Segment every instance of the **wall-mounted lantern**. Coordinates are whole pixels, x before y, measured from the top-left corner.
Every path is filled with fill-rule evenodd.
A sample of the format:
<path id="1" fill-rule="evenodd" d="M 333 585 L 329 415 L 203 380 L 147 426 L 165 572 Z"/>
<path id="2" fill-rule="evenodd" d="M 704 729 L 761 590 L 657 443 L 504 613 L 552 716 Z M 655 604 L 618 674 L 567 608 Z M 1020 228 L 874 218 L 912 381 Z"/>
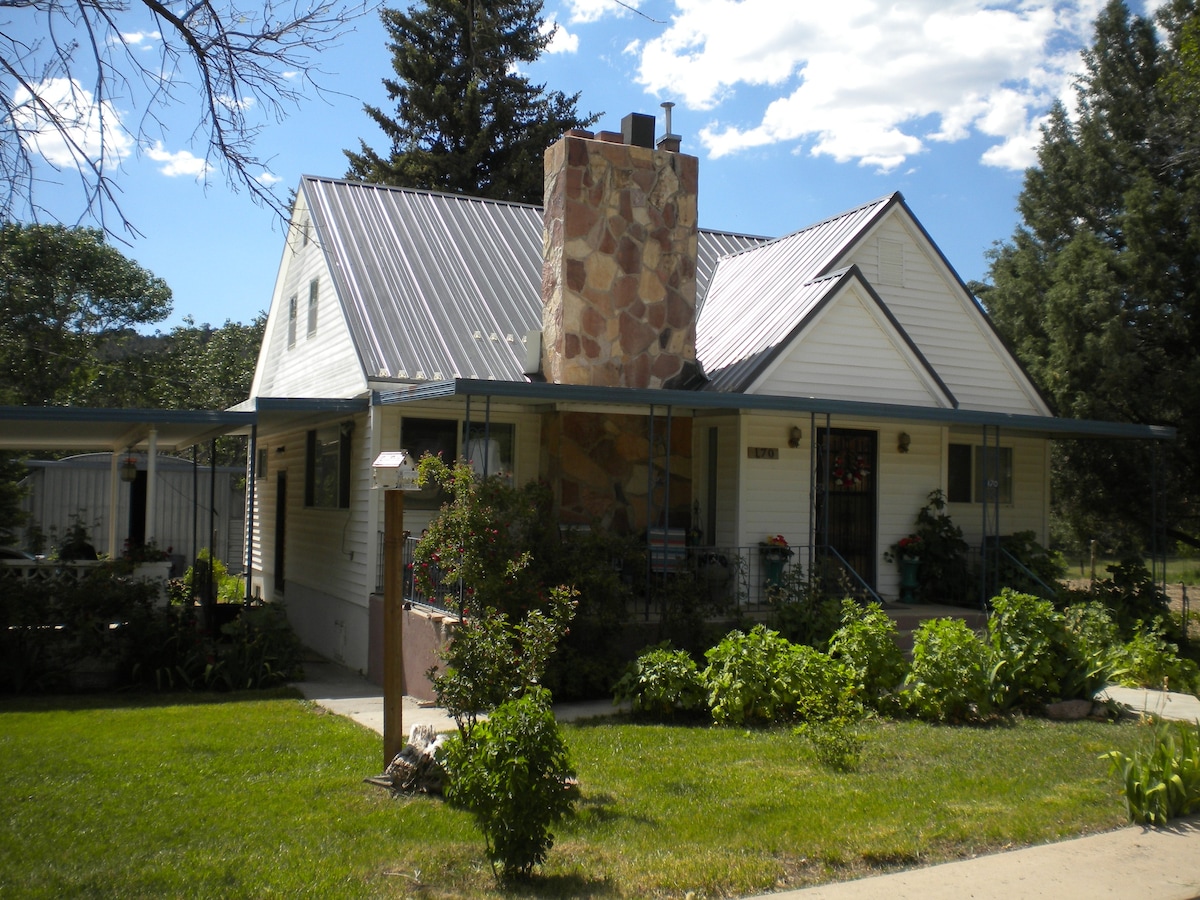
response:
<path id="1" fill-rule="evenodd" d="M 788 442 L 789 447 L 794 449 L 799 448 L 802 437 L 802 429 L 798 426 L 792 426 L 789 431 Z"/>
<path id="2" fill-rule="evenodd" d="M 902 432 L 898 435 L 897 442 L 897 448 L 900 453 L 908 453 L 910 448 L 911 438 L 907 432 Z"/>

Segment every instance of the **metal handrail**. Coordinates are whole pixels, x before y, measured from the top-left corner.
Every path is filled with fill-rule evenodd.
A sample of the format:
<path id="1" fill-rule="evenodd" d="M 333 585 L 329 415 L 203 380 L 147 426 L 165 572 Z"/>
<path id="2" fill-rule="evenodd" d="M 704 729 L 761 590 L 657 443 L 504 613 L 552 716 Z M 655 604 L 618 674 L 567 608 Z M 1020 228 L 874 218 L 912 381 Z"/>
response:
<path id="1" fill-rule="evenodd" d="M 867 584 L 865 580 L 832 545 L 822 545 L 818 550 L 831 556 L 837 560 L 843 570 L 854 584 L 872 601 L 878 603 L 881 607 L 886 604 L 877 592 Z"/>

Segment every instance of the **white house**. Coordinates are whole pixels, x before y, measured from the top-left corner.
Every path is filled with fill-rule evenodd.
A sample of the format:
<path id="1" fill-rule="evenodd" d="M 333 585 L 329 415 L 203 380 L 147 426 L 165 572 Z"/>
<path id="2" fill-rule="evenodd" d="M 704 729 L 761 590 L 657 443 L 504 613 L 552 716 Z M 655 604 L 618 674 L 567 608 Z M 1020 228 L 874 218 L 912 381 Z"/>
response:
<path id="1" fill-rule="evenodd" d="M 482 470 L 550 483 L 561 521 L 645 534 L 649 525 L 698 530 L 704 545 L 753 548 L 768 535 L 783 534 L 807 562 L 820 547 L 834 549 L 863 583 L 887 600 L 898 596 L 898 572 L 883 560 L 934 489 L 946 493 L 949 511 L 973 544 L 1019 530 L 1048 539 L 1050 440 L 1056 437 L 1162 437 L 1151 428 L 1057 419 L 900 194 L 891 194 L 776 240 L 697 228 L 698 163 L 669 134 L 654 147 L 639 139 L 649 117 L 626 117 L 622 134 L 571 132 L 546 153 L 546 208 L 313 177 L 301 179 L 247 410 L 257 413 L 257 452 L 252 462 L 250 569 L 256 594 L 284 599 L 302 639 L 319 651 L 364 670 L 375 644 L 383 512 L 380 494 L 371 490 L 371 462 L 386 449 L 464 455 Z M 435 495 L 407 498 L 405 527 L 418 534 L 435 511 Z"/>

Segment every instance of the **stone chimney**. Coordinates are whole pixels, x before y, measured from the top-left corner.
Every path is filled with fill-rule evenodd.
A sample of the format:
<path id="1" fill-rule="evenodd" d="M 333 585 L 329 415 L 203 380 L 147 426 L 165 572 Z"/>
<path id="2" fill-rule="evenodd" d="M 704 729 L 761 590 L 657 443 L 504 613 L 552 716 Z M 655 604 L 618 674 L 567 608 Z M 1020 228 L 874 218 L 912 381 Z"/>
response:
<path id="1" fill-rule="evenodd" d="M 698 159 L 678 152 L 678 137 L 654 147 L 654 117 L 634 114 L 624 118 L 621 133 L 572 130 L 546 151 L 543 288 L 543 371 L 547 382 L 637 388 L 681 387 L 698 371 L 695 349 Z"/>

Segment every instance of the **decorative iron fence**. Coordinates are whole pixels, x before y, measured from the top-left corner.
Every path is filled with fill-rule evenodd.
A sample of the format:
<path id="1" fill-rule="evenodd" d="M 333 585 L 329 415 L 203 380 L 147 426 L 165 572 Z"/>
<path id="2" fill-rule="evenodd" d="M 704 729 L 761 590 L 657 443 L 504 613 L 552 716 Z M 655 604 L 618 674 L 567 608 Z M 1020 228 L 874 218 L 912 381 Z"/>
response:
<path id="1" fill-rule="evenodd" d="M 831 548 L 744 546 L 687 546 L 673 542 L 671 535 L 660 535 L 661 545 L 650 542 L 642 556 L 616 563 L 627 591 L 627 614 L 652 619 L 663 614 L 665 604 L 683 593 L 702 607 L 705 615 L 764 613 L 771 608 L 771 603 L 791 591 L 818 590 L 883 602 L 856 571 Z M 436 567 L 427 570 L 433 589 L 425 595 L 416 584 L 414 554 L 418 538 L 408 537 L 404 543 L 402 593 L 404 602 L 457 615 L 458 604 L 445 601 L 448 593 L 453 600 L 454 586 L 442 584 Z M 384 534 L 378 534 L 379 560 L 376 576 L 376 591 L 384 591 Z"/>

